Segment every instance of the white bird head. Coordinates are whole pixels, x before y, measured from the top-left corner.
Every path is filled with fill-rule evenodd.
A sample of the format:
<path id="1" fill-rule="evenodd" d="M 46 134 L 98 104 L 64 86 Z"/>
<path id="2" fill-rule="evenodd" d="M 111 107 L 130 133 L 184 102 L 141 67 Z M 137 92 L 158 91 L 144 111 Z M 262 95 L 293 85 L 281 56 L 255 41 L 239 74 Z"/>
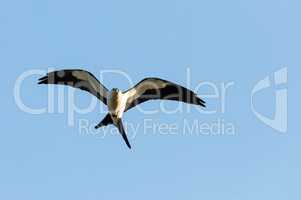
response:
<path id="1" fill-rule="evenodd" d="M 111 92 L 118 93 L 121 91 L 117 88 L 113 88 L 111 91 Z"/>

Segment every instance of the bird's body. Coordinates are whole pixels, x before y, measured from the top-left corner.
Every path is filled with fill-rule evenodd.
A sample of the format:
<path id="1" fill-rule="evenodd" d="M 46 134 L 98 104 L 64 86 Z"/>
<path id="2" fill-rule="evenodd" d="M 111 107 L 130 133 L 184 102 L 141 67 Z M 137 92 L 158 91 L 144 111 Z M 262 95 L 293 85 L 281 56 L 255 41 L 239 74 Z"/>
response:
<path id="1" fill-rule="evenodd" d="M 114 89 L 110 91 L 107 101 L 108 103 L 108 110 L 115 125 L 117 123 L 118 119 L 121 119 L 125 110 L 126 104 L 126 99 L 127 101 L 126 95 L 119 90 L 114 88 Z"/>
<path id="2" fill-rule="evenodd" d="M 95 76 L 89 72 L 78 69 L 69 69 L 65 70 L 61 70 L 48 73 L 47 75 L 39 79 L 38 84 L 60 84 L 78 88 L 91 93 L 108 106 L 108 114 L 94 127 L 97 128 L 111 124 L 115 125 L 118 129 L 128 147 L 132 148 L 127 138 L 122 122 L 123 113 L 139 104 L 143 103 L 149 100 L 153 100 L 157 99 L 179 101 L 200 106 L 205 107 L 205 102 L 201 99 L 192 91 L 184 87 L 166 80 L 155 78 L 145 78 L 133 87 L 128 90 L 123 92 L 118 89 L 114 88 L 110 91 L 97 80 Z"/>

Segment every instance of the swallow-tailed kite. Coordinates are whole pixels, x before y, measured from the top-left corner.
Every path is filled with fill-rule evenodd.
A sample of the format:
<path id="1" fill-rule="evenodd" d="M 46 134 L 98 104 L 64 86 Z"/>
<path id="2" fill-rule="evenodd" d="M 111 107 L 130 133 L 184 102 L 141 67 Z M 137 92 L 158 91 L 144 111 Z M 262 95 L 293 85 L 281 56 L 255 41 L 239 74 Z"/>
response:
<path id="1" fill-rule="evenodd" d="M 54 71 L 39 79 L 38 84 L 59 84 L 66 85 L 84 90 L 91 93 L 108 106 L 108 113 L 101 122 L 94 127 L 97 128 L 111 124 L 115 125 L 118 129 L 128 147 L 132 148 L 127 138 L 122 122 L 122 117 L 123 113 L 137 105 L 146 101 L 159 99 L 164 100 L 170 100 L 179 101 L 200 106 L 205 107 L 205 102 L 201 99 L 191 90 L 169 81 L 157 78 L 146 78 L 141 81 L 132 88 L 124 92 L 114 87 L 110 92 L 106 87 L 100 83 L 94 75 L 87 71 L 76 69 L 68 69 L 64 70 Z"/>

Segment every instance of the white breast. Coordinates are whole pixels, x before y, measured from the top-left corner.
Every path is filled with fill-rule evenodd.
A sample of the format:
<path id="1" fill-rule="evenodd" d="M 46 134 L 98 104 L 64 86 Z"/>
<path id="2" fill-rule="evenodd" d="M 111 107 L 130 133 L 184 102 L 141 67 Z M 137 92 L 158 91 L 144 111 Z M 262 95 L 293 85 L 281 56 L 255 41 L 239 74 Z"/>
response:
<path id="1" fill-rule="evenodd" d="M 108 108 L 110 113 L 114 121 L 115 115 L 117 118 L 121 118 L 125 109 L 126 101 L 126 96 L 120 92 L 116 92 L 112 91 L 114 92 L 110 92 L 110 94 L 108 98 Z"/>

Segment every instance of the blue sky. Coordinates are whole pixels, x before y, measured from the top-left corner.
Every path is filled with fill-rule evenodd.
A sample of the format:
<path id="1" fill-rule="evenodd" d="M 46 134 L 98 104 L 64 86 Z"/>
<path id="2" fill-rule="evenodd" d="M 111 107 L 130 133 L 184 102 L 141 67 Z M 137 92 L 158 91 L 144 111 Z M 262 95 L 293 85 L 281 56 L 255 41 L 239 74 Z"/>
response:
<path id="1" fill-rule="evenodd" d="M 2 71 L 1 90 L 2 129 L 0 135 L 0 199 L 145 199 L 258 199 L 300 199 L 299 187 L 300 181 L 300 137 L 297 133 L 297 112 L 300 99 L 300 58 L 300 2 L 292 0 L 214 1 L 171 0 L 135 1 L 92 1 L 17 1 L 0 1 L 0 63 Z M 54 95 L 56 99 L 59 88 L 65 92 L 65 109 L 63 113 L 57 113 L 58 103 L 54 104 L 54 112 L 35 115 L 22 111 L 15 101 L 14 92 L 16 81 L 21 74 L 33 69 L 46 71 L 50 67 L 57 69 L 70 68 L 81 68 L 98 75 L 105 70 L 115 70 L 127 74 L 134 83 L 147 76 L 161 77 L 186 86 L 188 69 L 190 76 L 190 88 L 194 89 L 203 82 L 209 82 L 217 87 L 217 93 L 222 94 L 222 84 L 234 83 L 227 91 L 224 99 L 206 96 L 207 110 L 217 111 L 211 114 L 201 113 L 193 106 L 189 107 L 191 111 L 172 114 L 158 112 L 152 115 L 145 115 L 135 108 L 125 114 L 124 121 L 142 126 L 145 119 L 150 119 L 152 124 L 176 124 L 180 128 L 173 134 L 158 134 L 157 130 L 144 132 L 140 127 L 136 136 L 130 138 L 133 149 L 128 151 L 119 135 L 108 135 L 102 139 L 96 134 L 81 134 L 78 123 L 82 119 L 96 124 L 106 115 L 99 112 L 100 101 L 91 113 L 75 114 L 75 126 L 68 125 L 67 100 L 67 90 L 62 87 L 54 87 Z M 288 89 L 288 130 L 283 134 L 262 123 L 251 110 L 250 97 L 252 89 L 258 81 L 287 66 L 289 85 L 279 87 Z M 38 86 L 36 82 L 40 75 L 32 75 L 22 82 L 20 93 L 25 104 L 35 108 L 47 106 L 47 87 Z M 191 133 L 189 136 L 182 133 L 186 121 L 196 120 L 210 125 L 218 120 L 234 126 L 234 133 L 221 135 Z M 273 85 L 256 96 L 256 109 L 270 118 L 275 112 L 275 93 L 279 88 Z M 127 89 L 130 85 L 120 73 L 107 72 L 102 82 L 109 88 L 116 87 Z M 86 107 L 93 98 L 85 92 L 75 91 L 76 106 Z M 201 87 L 196 91 L 200 96 L 212 93 L 212 87 Z M 159 102 L 147 102 L 141 108 L 148 109 L 158 108 Z M 166 107 L 175 108 L 179 104 L 171 102 Z M 101 131 L 115 129 L 107 127 Z M 224 102 L 224 111 L 220 109 Z M 133 136 L 129 129 L 128 135 Z"/>

